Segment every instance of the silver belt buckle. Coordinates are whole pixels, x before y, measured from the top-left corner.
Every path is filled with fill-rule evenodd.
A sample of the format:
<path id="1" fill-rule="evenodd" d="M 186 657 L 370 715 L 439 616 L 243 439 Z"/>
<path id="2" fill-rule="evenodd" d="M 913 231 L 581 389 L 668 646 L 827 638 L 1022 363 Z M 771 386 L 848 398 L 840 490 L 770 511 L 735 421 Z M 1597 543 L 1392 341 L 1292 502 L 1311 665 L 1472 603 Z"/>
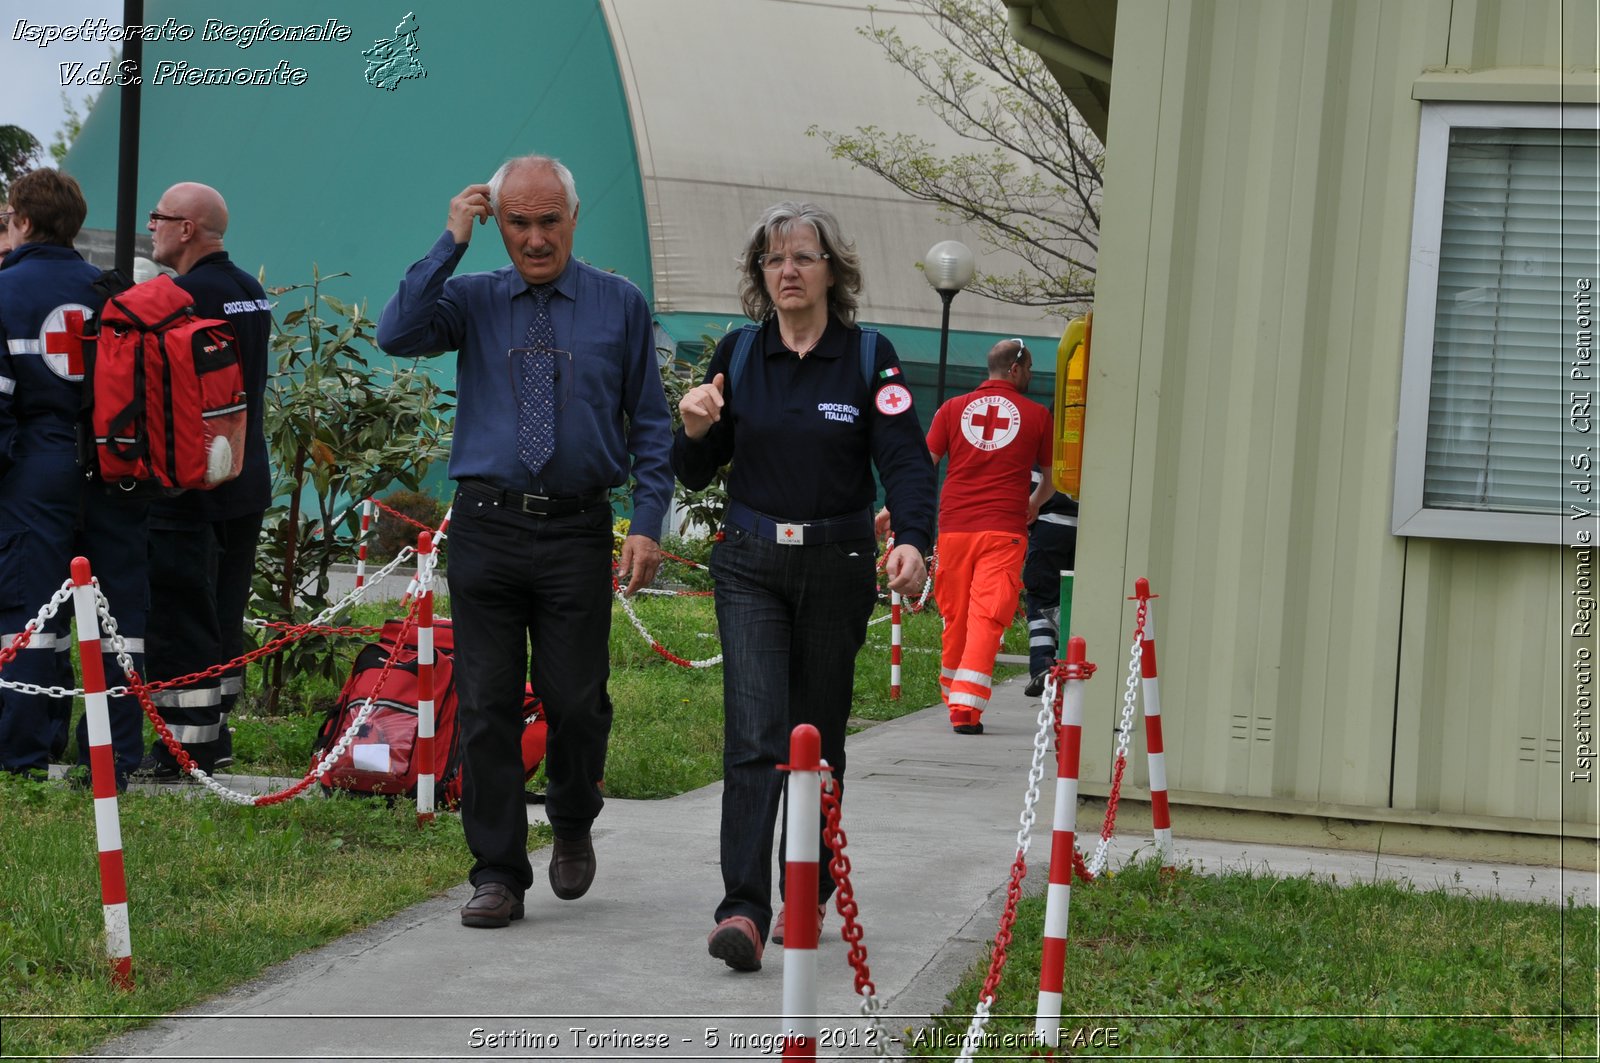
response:
<path id="1" fill-rule="evenodd" d="M 785 545 L 804 545 L 805 525 L 775 522 L 776 542 Z"/>

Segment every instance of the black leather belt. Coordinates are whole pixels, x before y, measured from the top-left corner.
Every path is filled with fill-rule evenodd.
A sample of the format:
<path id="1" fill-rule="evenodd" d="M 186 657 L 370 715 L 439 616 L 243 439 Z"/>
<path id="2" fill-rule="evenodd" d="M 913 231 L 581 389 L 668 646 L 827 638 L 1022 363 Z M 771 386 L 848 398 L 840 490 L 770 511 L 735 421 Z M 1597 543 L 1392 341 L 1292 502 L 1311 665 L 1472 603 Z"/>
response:
<path id="1" fill-rule="evenodd" d="M 799 522 L 784 522 L 760 513 L 741 503 L 730 500 L 724 518 L 728 525 L 777 543 L 787 545 L 816 545 L 874 539 L 873 518 L 870 510 L 828 519 Z"/>
<path id="2" fill-rule="evenodd" d="M 480 481 L 462 480 L 459 484 L 459 494 L 468 499 L 494 505 L 511 511 L 542 516 L 558 516 L 578 513 L 606 502 L 609 491 L 601 490 L 585 495 L 566 497 L 543 496 L 500 489 Z"/>

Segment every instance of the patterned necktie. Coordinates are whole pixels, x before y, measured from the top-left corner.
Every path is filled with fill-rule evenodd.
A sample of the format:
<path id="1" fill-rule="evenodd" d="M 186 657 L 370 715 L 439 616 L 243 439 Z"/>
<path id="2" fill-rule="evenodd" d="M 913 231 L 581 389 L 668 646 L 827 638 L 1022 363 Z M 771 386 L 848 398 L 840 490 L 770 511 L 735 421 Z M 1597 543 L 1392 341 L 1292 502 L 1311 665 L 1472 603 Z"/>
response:
<path id="1" fill-rule="evenodd" d="M 555 448 L 554 333 L 548 306 L 555 288 L 548 284 L 530 286 L 528 290 L 534 300 L 534 312 L 524 345 L 533 351 L 520 357 L 517 375 L 518 421 L 517 442 L 519 459 L 536 476 L 549 460 Z"/>

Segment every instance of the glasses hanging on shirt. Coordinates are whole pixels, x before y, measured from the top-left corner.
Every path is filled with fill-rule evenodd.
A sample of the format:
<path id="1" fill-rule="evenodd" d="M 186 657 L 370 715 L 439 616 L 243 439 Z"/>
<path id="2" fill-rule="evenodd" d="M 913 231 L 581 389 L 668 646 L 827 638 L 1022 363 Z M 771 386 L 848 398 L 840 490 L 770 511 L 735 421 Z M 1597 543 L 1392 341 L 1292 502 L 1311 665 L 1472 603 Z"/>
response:
<path id="1" fill-rule="evenodd" d="M 552 397 L 556 413 L 563 410 L 571 396 L 574 380 L 573 354 L 565 350 L 554 348 L 517 347 L 507 350 L 507 386 L 513 397 L 522 393 L 521 383 L 526 379 L 546 379 L 550 381 Z"/>

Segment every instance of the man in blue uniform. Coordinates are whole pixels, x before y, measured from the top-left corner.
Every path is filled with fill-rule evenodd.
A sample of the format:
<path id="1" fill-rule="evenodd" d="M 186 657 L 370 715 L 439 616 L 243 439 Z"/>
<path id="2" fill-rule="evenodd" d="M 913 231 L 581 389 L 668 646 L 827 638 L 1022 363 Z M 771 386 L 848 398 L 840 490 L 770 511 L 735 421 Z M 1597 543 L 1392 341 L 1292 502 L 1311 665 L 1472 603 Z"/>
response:
<path id="1" fill-rule="evenodd" d="M 179 679 L 243 655 L 243 623 L 264 514 L 273 494 L 262 418 L 271 325 L 270 303 L 256 279 L 233 264 L 223 245 L 230 214 L 218 191 L 199 183 L 180 183 L 166 190 L 149 216 L 155 262 L 177 272 L 176 283 L 192 296 L 199 316 L 228 319 L 235 330 L 247 401 L 246 447 L 241 475 L 214 488 L 156 501 L 151 511 L 149 553 L 151 611 L 147 634 L 148 673 L 151 680 Z M 226 718 L 242 687 L 243 667 L 232 668 L 223 676 L 153 693 L 152 698 L 175 737 L 207 774 L 233 760 Z M 156 741 L 141 768 L 140 775 L 164 782 L 181 777 L 175 758 L 162 742 Z"/>
<path id="2" fill-rule="evenodd" d="M 1047 674 L 1056 658 L 1059 642 L 1061 572 L 1074 569 L 1078 511 L 1078 502 L 1059 490 L 1040 509 L 1037 519 L 1030 525 L 1027 552 L 1023 573 L 1029 636 L 1030 680 L 1025 689 L 1025 696 L 1037 697 L 1042 694 Z M 1037 470 L 1032 474 L 1036 485 L 1043 474 Z"/>
<path id="3" fill-rule="evenodd" d="M 93 286 L 100 273 L 71 247 L 88 211 L 80 189 L 73 178 L 48 167 L 22 176 L 10 187 L 8 221 L 13 248 L 0 266 L 0 546 L 0 636 L 7 647 L 69 577 L 72 557 L 86 555 L 136 667 L 141 669 L 147 599 L 146 556 L 147 503 L 110 495 L 101 483 L 86 479 L 77 456 L 83 381 L 82 331 L 104 302 Z M 67 706 L 60 700 L 3 687 L 0 691 L 0 768 L 15 772 L 44 772 L 49 758 L 65 748 Z M 67 629 L 71 606 L 64 605 L 47 628 L 36 633 L 0 676 L 10 681 L 72 687 Z M 112 699 L 109 714 L 118 786 L 138 764 L 142 753 L 141 712 L 133 698 Z M 105 662 L 108 682 L 115 686 L 124 674 L 108 651 Z M 87 727 L 80 719 L 78 760 L 88 764 Z"/>
<path id="4" fill-rule="evenodd" d="M 503 927 L 524 915 L 523 895 L 532 882 L 520 749 L 524 687 L 529 675 L 549 719 L 547 809 L 555 837 L 548 877 L 557 897 L 576 900 L 588 890 L 596 869 L 589 828 L 604 804 L 600 789 L 613 711 L 607 693 L 612 548 L 610 489 L 634 479 L 632 528 L 622 547 L 619 576 L 630 595 L 653 580 L 661 556 L 657 541 L 671 495 L 670 422 L 659 375 L 649 309 L 641 292 L 625 279 L 580 262 L 570 254 L 580 204 L 570 172 L 554 159 L 530 155 L 506 162 L 488 183 L 470 185 L 450 201 L 445 230 L 424 258 L 412 265 L 378 321 L 377 342 L 388 353 L 405 358 L 457 349 L 458 406 L 449 473 L 458 482 L 449 543 L 450 581 L 465 763 L 462 820 L 474 861 L 470 876 L 476 892 L 461 913 L 466 927 Z M 477 223 L 496 220 L 511 264 L 495 271 L 453 276 Z"/>

